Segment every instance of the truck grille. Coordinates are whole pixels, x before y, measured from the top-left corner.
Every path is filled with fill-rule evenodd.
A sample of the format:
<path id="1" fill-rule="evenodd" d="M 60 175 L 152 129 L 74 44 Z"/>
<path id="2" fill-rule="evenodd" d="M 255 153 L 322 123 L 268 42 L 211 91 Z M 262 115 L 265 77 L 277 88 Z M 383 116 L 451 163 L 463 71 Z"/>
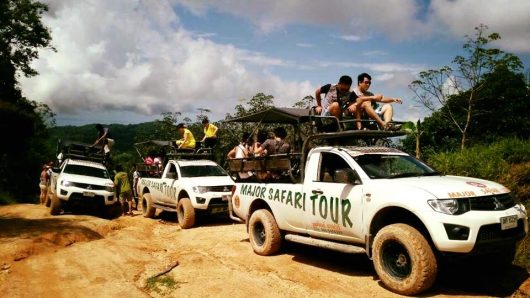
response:
<path id="1" fill-rule="evenodd" d="M 517 227 L 515 228 L 505 230 L 501 230 L 501 225 L 500 223 L 485 225 L 480 228 L 477 237 L 477 242 L 488 242 L 492 241 L 505 240 L 516 239 L 524 237 L 525 233 L 524 228 L 524 223 L 523 219 L 519 219 L 517 223 Z"/>
<path id="2" fill-rule="evenodd" d="M 503 194 L 484 196 L 469 198 L 470 210 L 486 211 L 497 210 L 505 210 L 515 206 L 515 202 L 512 197 L 508 192 L 507 194 Z"/>
<path id="3" fill-rule="evenodd" d="M 232 185 L 226 185 L 224 186 L 210 186 L 209 189 L 212 192 L 230 192 L 232 188 Z"/>
<path id="4" fill-rule="evenodd" d="M 73 186 L 80 188 L 91 190 L 105 190 L 106 187 L 101 185 L 86 184 L 84 183 L 73 182 L 72 185 Z"/>

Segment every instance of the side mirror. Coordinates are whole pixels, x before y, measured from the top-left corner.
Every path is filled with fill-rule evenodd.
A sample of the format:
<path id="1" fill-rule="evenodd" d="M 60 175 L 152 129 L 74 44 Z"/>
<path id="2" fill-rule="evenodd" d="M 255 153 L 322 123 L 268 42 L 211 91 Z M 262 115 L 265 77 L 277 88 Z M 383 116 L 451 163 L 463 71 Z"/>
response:
<path id="1" fill-rule="evenodd" d="M 340 183 L 350 184 L 354 184 L 355 185 L 360 184 L 360 182 L 356 177 L 355 173 L 353 169 L 347 168 L 349 169 L 339 169 L 335 171 L 335 182 Z"/>
<path id="2" fill-rule="evenodd" d="M 177 177 L 177 173 L 173 172 L 169 172 L 166 174 L 166 178 L 172 179 L 176 179 Z"/>
<path id="3" fill-rule="evenodd" d="M 60 168 L 58 167 L 53 167 L 52 170 L 53 173 L 59 173 L 60 172 Z"/>

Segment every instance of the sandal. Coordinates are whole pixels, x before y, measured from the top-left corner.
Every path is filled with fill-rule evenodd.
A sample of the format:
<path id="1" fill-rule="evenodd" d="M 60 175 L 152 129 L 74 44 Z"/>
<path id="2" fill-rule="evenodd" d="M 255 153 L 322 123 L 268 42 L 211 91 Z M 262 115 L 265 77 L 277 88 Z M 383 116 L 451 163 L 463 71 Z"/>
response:
<path id="1" fill-rule="evenodd" d="M 398 131 L 400 130 L 402 126 L 401 124 L 396 124 L 388 122 L 383 128 L 384 131 Z"/>

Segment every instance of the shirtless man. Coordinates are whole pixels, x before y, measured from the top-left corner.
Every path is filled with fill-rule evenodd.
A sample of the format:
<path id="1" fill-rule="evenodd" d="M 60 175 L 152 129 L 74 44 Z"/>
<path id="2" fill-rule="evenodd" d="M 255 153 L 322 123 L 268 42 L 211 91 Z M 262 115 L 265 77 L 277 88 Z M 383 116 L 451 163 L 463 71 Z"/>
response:
<path id="1" fill-rule="evenodd" d="M 391 98 L 385 97 L 381 94 L 374 94 L 368 91 L 371 84 L 371 77 L 368 73 L 363 73 L 358 76 L 358 85 L 352 91 L 357 95 L 356 104 L 357 107 L 355 112 L 357 129 L 362 129 L 361 117 L 363 111 L 372 119 L 377 122 L 381 129 L 387 130 L 392 128 L 390 124 L 393 116 L 393 109 L 390 103 L 396 102 L 401 104 L 402 100 L 399 98 Z M 377 106 L 376 101 L 384 104 L 378 107 Z"/>

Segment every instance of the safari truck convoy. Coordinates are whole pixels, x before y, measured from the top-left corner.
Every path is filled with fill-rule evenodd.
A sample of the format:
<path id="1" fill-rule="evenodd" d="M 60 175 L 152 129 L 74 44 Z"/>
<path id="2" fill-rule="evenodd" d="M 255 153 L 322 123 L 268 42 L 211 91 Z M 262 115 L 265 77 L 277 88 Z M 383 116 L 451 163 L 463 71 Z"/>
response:
<path id="1" fill-rule="evenodd" d="M 278 252 L 284 240 L 352 253 L 364 252 L 372 259 L 376 271 L 381 280 L 390 290 L 403 295 L 415 295 L 430 288 L 435 281 L 440 261 L 444 258 L 462 256 L 482 259 L 492 265 L 509 265 L 513 260 L 516 242 L 528 234 L 528 221 L 525 207 L 515 202 L 507 188 L 497 183 L 475 178 L 442 175 L 423 162 L 397 149 L 384 147 L 336 145 L 343 141 L 361 138 L 384 138 L 397 135 L 401 132 L 371 131 L 341 131 L 314 134 L 306 139 L 302 148 L 300 177 L 292 182 L 263 181 L 253 182 L 237 181 L 229 200 L 230 216 L 235 220 L 245 222 L 253 250 L 260 255 L 271 255 Z M 253 164 L 249 158 L 229 161 L 246 170 L 251 170 L 246 164 Z M 310 143 L 322 143 L 311 148 Z M 283 164 L 290 164 L 287 156 Z M 268 171 L 262 166 L 259 171 Z"/>
<path id="2" fill-rule="evenodd" d="M 213 161 L 209 160 L 184 160 L 169 160 L 159 177 L 140 177 L 137 187 L 137 192 L 141 200 L 142 211 L 144 216 L 150 218 L 154 217 L 157 208 L 165 211 L 176 212 L 179 225 L 184 229 L 193 227 L 198 214 L 209 214 L 228 213 L 228 196 L 231 192 L 234 182 L 223 168 Z"/>
<path id="3" fill-rule="evenodd" d="M 63 142 L 60 141 L 58 147 L 58 167 L 53 168 L 46 202 L 46 206 L 50 207 L 50 215 L 56 215 L 60 214 L 61 210 L 68 210 L 76 212 L 81 212 L 94 210 L 106 212 L 106 216 L 113 217 L 119 214 L 119 205 L 118 200 L 115 195 L 115 187 L 106 168 L 103 163 L 104 156 L 96 149 L 91 147 L 87 144 L 67 141 Z"/>

